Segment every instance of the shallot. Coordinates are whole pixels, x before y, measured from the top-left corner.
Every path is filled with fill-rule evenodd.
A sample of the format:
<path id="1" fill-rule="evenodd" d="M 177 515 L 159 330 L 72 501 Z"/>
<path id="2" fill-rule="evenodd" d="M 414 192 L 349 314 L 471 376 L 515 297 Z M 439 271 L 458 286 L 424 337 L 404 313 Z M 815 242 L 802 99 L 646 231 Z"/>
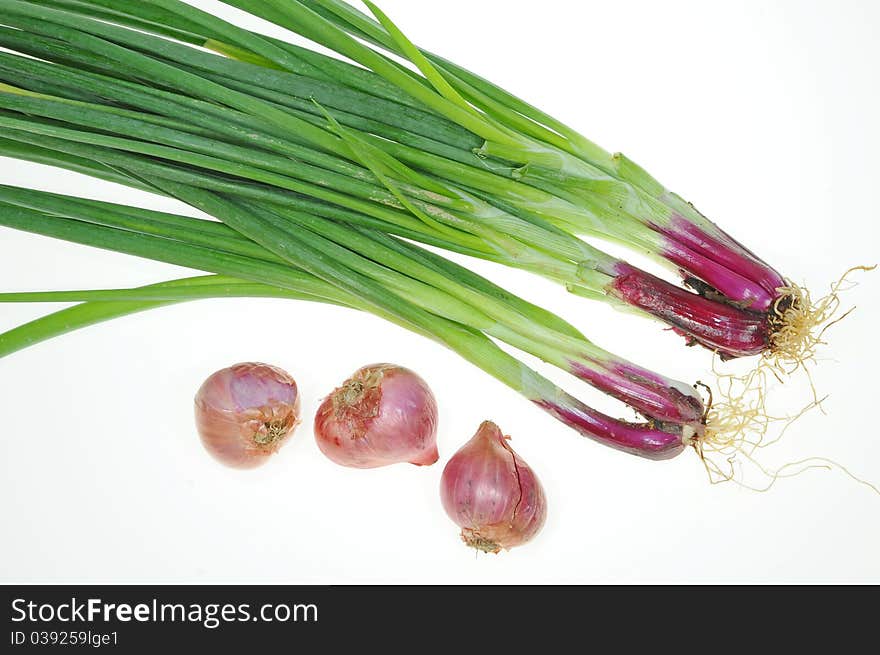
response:
<path id="1" fill-rule="evenodd" d="M 273 366 L 257 363 L 243 363 L 215 372 L 203 384 L 195 397 L 195 411 L 197 428 L 203 444 L 210 454 L 223 464 L 235 468 L 254 468 L 263 464 L 282 447 L 300 421 L 300 396 L 296 382 L 287 372 Z"/>
<path id="2" fill-rule="evenodd" d="M 442 504 L 449 517 L 460 527 L 462 540 L 469 546 L 486 553 L 495 553 L 521 545 L 531 540 L 543 527 L 546 517 L 546 500 L 543 488 L 533 471 L 514 451 L 497 425 L 488 421 L 482 424 L 474 437 L 451 458 L 442 474 L 441 489 Z"/>
<path id="3" fill-rule="evenodd" d="M 338 464 L 354 468 L 374 468 L 405 462 L 420 466 L 428 466 L 437 462 L 439 455 L 436 444 L 437 420 L 437 405 L 433 394 L 423 379 L 408 369 L 390 364 L 379 364 L 359 369 L 353 376 L 324 400 L 315 417 L 315 435 L 319 447 L 326 456 Z"/>

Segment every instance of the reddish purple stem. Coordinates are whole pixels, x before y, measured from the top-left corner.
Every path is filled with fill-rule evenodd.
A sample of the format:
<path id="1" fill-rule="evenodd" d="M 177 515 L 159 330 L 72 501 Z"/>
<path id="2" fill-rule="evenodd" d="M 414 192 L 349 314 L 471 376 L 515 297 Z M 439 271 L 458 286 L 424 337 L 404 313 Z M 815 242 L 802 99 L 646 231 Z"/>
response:
<path id="1" fill-rule="evenodd" d="M 554 402 L 547 400 L 534 401 L 537 405 L 581 434 L 587 437 L 612 448 L 652 460 L 665 460 L 673 458 L 685 450 L 686 444 L 680 426 L 675 426 L 672 431 L 666 431 L 647 424 L 635 424 L 613 419 L 568 396 L 565 396 Z"/>
<path id="2" fill-rule="evenodd" d="M 670 259 L 694 276 L 703 280 L 720 291 L 732 301 L 747 306 L 754 311 L 767 312 L 778 297 L 778 289 L 786 284 L 781 275 L 739 243 L 719 230 L 721 236 L 713 236 L 684 218 L 677 215 L 668 226 L 658 230 L 670 240 Z M 751 283 L 738 290 L 737 285 L 742 280 Z M 721 267 L 712 266 L 713 262 Z"/>
<path id="3" fill-rule="evenodd" d="M 705 412 L 703 404 L 698 396 L 685 394 L 670 382 L 662 377 L 633 365 L 620 363 L 609 365 L 601 372 L 577 362 L 570 362 L 571 372 L 576 376 L 609 395 L 625 403 L 645 416 L 659 421 L 684 424 L 699 423 Z"/>
<path id="4" fill-rule="evenodd" d="M 697 278 L 733 301 L 751 309 L 761 310 L 770 306 L 775 298 L 760 285 L 751 281 L 714 261 L 669 238 L 662 255 L 680 268 L 685 278 Z"/>
<path id="5" fill-rule="evenodd" d="M 756 355 L 762 353 L 769 345 L 770 327 L 767 315 L 740 309 L 728 304 L 708 299 L 678 287 L 648 273 L 624 263 L 618 263 L 615 269 L 616 276 L 609 289 L 615 297 L 660 319 L 672 326 L 679 332 L 699 343 L 730 358 Z"/>

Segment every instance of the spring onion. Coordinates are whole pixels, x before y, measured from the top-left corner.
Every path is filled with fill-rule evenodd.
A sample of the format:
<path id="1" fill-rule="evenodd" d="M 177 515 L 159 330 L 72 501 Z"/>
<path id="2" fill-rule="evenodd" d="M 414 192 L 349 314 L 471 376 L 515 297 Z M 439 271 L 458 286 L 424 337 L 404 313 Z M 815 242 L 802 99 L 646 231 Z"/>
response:
<path id="1" fill-rule="evenodd" d="M 94 103 L 70 105 L 44 98 L 6 96 L 5 107 L 28 113 L 25 121 L 4 117 L 12 139 L 19 131 L 104 148 L 119 149 L 201 167 L 305 195 L 399 225 L 414 213 L 422 223 L 456 243 L 452 249 L 470 248 L 471 252 L 558 279 L 575 293 L 633 307 L 666 322 L 692 340 L 734 357 L 764 352 L 772 341 L 771 324 L 764 315 L 683 292 L 582 242 L 565 230 L 578 222 L 598 197 L 603 205 L 613 201 L 620 183 L 612 183 L 604 196 L 597 192 L 575 203 L 523 181 L 522 167 L 507 167 L 510 178 L 437 155 L 413 156 L 414 148 L 392 140 L 394 135 L 359 132 L 334 115 L 329 127 L 287 107 L 224 85 L 225 80 L 245 78 L 242 67 L 261 70 L 257 65 L 232 61 L 81 15 L 13 0 L 2 0 L 10 12 L 5 21 L 37 38 L 64 44 L 62 54 L 117 76 L 159 83 L 184 94 L 201 96 L 202 105 L 219 103 L 246 115 L 268 133 L 256 145 L 287 140 L 285 157 L 245 162 L 247 149 L 176 129 L 167 122 L 180 113 L 181 102 L 164 97 L 158 110 L 152 96 L 141 87 L 140 110 L 165 114 L 162 123 L 95 108 Z M 329 104 L 312 110 L 333 113 L 333 104 L 380 116 L 394 115 L 383 106 L 378 109 L 363 101 L 363 92 L 323 81 L 318 86 L 304 81 L 279 44 L 261 39 L 260 55 L 273 54 L 282 70 L 263 69 L 264 85 L 289 90 L 291 94 L 318 93 Z M 486 162 L 452 141 L 446 126 L 469 111 L 419 90 L 416 98 L 438 113 L 434 124 L 426 120 L 424 132 L 476 161 Z M 15 82 L 26 87 L 36 75 L 42 90 L 58 90 L 62 70 L 49 80 L 36 63 L 8 62 L 6 69 Z M 653 253 L 661 246 L 657 232 L 601 217 L 599 223 L 618 226 L 631 242 L 640 239 L 639 248 Z M 222 22 L 179 2 L 164 2 L 162 9 L 217 31 Z M 491 127 L 492 122 L 479 117 L 460 126 L 513 148 L 518 138 Z M 137 141 L 60 127 L 34 118 L 33 113 L 94 130 L 98 124 L 122 134 L 140 137 Z M 223 23 L 223 33 L 255 46 L 257 37 Z M 442 180 L 394 163 L 393 156 L 408 164 L 425 166 L 447 179 Z M 117 81 L 127 89 L 108 97 L 131 101 L 132 83 L 127 79 Z M 108 96 L 107 79 L 100 79 L 86 91 Z M 78 2 L 65 8 L 84 11 L 88 3 Z M 7 34 L 6 46 L 14 45 L 15 33 Z M 45 42 L 40 56 L 53 56 Z M 377 58 L 353 47 L 371 62 Z M 403 114 L 416 110 L 401 103 Z M 393 128 L 407 130 L 400 120 Z M 389 76 L 401 79 L 381 65 Z M 291 162 L 293 156 L 309 160 Z M 125 13 L 125 5 L 113 11 Z M 727 281 L 737 276 L 722 274 Z"/>

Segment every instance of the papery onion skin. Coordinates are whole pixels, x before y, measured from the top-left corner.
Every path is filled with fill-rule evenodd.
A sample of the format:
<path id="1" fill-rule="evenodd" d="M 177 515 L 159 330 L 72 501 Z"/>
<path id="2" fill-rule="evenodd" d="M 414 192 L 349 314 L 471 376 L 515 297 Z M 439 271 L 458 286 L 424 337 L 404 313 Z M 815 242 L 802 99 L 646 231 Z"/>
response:
<path id="1" fill-rule="evenodd" d="M 315 417 L 315 437 L 321 451 L 330 459 L 340 465 L 352 468 L 369 469 L 400 463 L 409 463 L 419 466 L 429 466 L 437 462 L 439 455 L 436 443 L 438 412 L 435 397 L 425 381 L 411 370 L 391 364 L 377 364 L 362 368 L 324 400 Z"/>
<path id="2" fill-rule="evenodd" d="M 196 425 L 203 445 L 214 458 L 229 467 L 240 469 L 251 469 L 262 465 L 283 446 L 300 422 L 300 395 L 295 380 L 281 368 L 259 363 L 242 363 L 213 373 L 203 384 L 196 395 L 195 402 Z"/>
<path id="3" fill-rule="evenodd" d="M 547 511 L 546 498 L 542 485 L 530 467 L 514 451 L 497 425 L 488 421 L 482 424 L 474 437 L 451 458 L 444 469 L 441 482 L 441 500 L 446 513 L 462 529 L 461 538 L 469 546 L 487 553 L 495 553 L 522 545 L 534 538 L 544 525 Z"/>

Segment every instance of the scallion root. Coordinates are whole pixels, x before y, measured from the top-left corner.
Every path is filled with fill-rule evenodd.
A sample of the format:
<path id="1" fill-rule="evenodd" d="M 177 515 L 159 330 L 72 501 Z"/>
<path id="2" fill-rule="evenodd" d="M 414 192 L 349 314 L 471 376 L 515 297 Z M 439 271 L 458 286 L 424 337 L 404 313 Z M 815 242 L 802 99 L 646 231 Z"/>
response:
<path id="1" fill-rule="evenodd" d="M 849 315 L 854 308 L 841 314 L 841 293 L 853 285 L 849 278 L 855 271 L 871 271 L 877 267 L 858 266 L 850 269 L 833 285 L 826 296 L 814 301 L 807 289 L 793 283 L 779 290 L 781 295 L 772 310 L 770 321 L 773 328 L 770 347 L 760 360 L 758 366 L 744 375 L 725 373 L 718 369 L 717 360 L 712 364 L 717 383 L 714 393 L 707 385 L 699 385 L 709 391 L 704 419 L 705 433 L 690 442 L 703 463 L 712 484 L 730 482 L 754 491 L 767 491 L 780 479 L 796 476 L 813 469 L 838 470 L 880 495 L 880 489 L 850 473 L 846 468 L 827 458 L 813 457 L 786 464 L 774 470 L 759 461 L 760 451 L 780 441 L 794 422 L 813 409 L 822 410 L 823 397 L 819 396 L 808 365 L 816 362 L 817 350 L 823 344 L 826 331 Z M 797 371 L 805 375 L 813 397 L 800 411 L 792 415 L 775 415 L 768 410 L 768 391 L 773 383 L 787 383 Z M 763 481 L 759 484 L 752 484 L 745 481 L 756 474 Z"/>
<path id="2" fill-rule="evenodd" d="M 840 293 L 854 285 L 848 278 L 856 271 L 873 271 L 877 266 L 857 266 L 846 271 L 837 282 L 832 285 L 829 294 L 813 302 L 809 290 L 788 280 L 788 286 L 778 289 L 781 295 L 772 308 L 770 318 L 771 328 L 770 347 L 764 356 L 778 372 L 790 374 L 810 361 L 815 361 L 816 351 L 819 346 L 824 345 L 824 334 L 833 326 L 847 317 L 853 309 L 839 315 L 841 304 Z"/>
<path id="3" fill-rule="evenodd" d="M 794 477 L 815 469 L 837 470 L 880 495 L 880 488 L 856 476 L 845 467 L 825 457 L 811 457 L 788 463 L 774 469 L 761 462 L 761 450 L 780 442 L 791 426 L 811 410 L 821 409 L 825 398 L 819 397 L 807 368 L 803 367 L 814 398 L 794 415 L 781 416 L 770 413 L 767 406 L 768 390 L 773 381 L 783 382 L 776 369 L 776 363 L 767 360 L 746 375 L 724 374 L 713 367 L 717 380 L 717 391 L 710 393 L 705 418 L 705 434 L 691 443 L 705 468 L 711 484 L 718 484 L 730 482 L 751 491 L 766 492 L 780 479 Z M 758 482 L 750 482 L 757 477 Z"/>
<path id="4" fill-rule="evenodd" d="M 717 389 L 708 401 L 705 419 L 706 428 L 704 436 L 693 444 L 713 484 L 732 482 L 745 486 L 743 467 L 751 465 L 767 477 L 774 478 L 756 459 L 757 451 L 781 439 L 790 425 L 810 410 L 821 406 L 821 400 L 815 399 L 794 416 L 774 416 L 767 410 L 767 391 L 775 376 L 772 367 L 763 364 L 743 376 L 719 372 L 714 366 L 717 382 Z M 768 439 L 775 431 L 775 436 Z"/>

